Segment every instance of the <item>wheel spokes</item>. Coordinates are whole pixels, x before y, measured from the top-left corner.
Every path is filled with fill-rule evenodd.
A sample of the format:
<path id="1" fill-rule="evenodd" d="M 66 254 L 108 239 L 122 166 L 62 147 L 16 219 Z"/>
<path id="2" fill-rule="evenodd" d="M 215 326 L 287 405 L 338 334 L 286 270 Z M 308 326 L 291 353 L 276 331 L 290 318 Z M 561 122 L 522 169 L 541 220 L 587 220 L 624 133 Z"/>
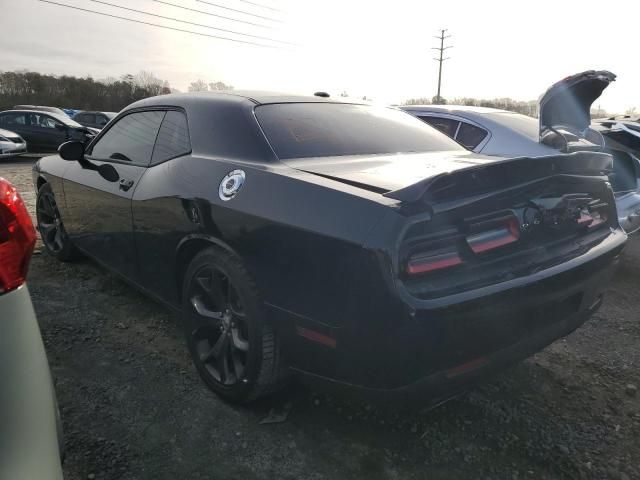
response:
<path id="1" fill-rule="evenodd" d="M 231 331 L 232 344 L 234 348 L 243 351 L 248 351 L 249 347 L 249 342 L 241 337 L 240 332 L 238 328 L 232 328 Z"/>
<path id="2" fill-rule="evenodd" d="M 191 303 L 194 309 L 200 316 L 219 321 L 222 321 L 223 317 L 223 312 L 211 310 L 205 305 L 200 296 L 195 296 L 191 298 Z"/>

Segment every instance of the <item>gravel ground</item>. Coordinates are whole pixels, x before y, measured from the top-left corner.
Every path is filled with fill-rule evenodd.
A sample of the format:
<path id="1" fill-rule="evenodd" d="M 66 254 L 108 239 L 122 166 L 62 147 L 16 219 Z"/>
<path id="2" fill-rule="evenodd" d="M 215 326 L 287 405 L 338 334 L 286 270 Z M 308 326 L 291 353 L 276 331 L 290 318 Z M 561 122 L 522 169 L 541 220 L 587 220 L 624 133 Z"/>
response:
<path id="1" fill-rule="evenodd" d="M 72 264 L 60 264 L 41 252 L 33 257 L 29 282 L 56 385 L 66 433 L 65 473 L 68 480 L 87 479 L 482 479 L 640 479 L 640 326 L 638 322 L 640 263 L 640 238 L 631 238 L 623 255 L 623 264 L 612 282 L 604 307 L 579 330 L 540 353 L 463 396 L 429 412 L 379 412 L 369 406 L 311 392 L 295 385 L 273 398 L 242 408 L 225 404 L 205 388 L 192 367 L 177 322 L 169 312 L 87 260 Z M 17 185 L 31 209 L 35 198 L 30 177 L 31 159 L 0 163 L 0 174 Z M 260 424 L 272 409 L 277 413 L 289 412 L 284 423 Z"/>

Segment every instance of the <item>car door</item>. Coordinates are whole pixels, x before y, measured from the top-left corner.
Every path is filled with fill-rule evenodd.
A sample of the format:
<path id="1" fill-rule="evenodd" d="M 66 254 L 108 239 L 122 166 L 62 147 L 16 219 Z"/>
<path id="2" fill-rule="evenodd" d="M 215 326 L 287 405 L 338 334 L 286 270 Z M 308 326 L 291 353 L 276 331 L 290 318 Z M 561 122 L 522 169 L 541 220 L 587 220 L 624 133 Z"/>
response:
<path id="1" fill-rule="evenodd" d="M 67 127 L 59 121 L 48 115 L 37 112 L 27 114 L 27 128 L 31 137 L 35 140 L 32 142 L 42 150 L 47 151 L 56 151 L 59 145 L 67 141 L 68 137 Z"/>
<path id="2" fill-rule="evenodd" d="M 30 150 L 32 147 L 32 139 L 27 128 L 27 115 L 23 112 L 8 112 L 0 114 L 0 127 L 18 134 L 27 141 L 27 145 Z"/>
<path id="3" fill-rule="evenodd" d="M 136 249 L 133 234 L 131 202 L 136 187 L 151 159 L 155 140 L 165 112 L 161 110 L 132 111 L 122 117 L 99 136 L 87 151 L 83 162 L 75 162 L 66 172 L 64 178 L 65 199 L 69 218 L 64 220 L 66 229 L 72 241 L 82 250 L 132 280 L 137 280 L 138 274 Z"/>

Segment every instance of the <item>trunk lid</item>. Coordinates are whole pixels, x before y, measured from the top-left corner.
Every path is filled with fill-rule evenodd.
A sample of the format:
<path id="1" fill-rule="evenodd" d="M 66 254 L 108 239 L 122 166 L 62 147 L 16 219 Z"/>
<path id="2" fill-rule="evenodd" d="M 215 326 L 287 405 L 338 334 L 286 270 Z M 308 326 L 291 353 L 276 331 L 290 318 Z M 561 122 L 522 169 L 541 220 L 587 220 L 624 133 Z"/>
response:
<path id="1" fill-rule="evenodd" d="M 485 165 L 498 162 L 499 158 L 479 155 L 466 151 L 453 151 L 447 152 L 413 153 L 389 155 L 367 155 L 309 158 L 297 160 L 286 160 L 289 166 L 296 169 L 380 193 L 398 190 L 439 175 L 471 167 Z"/>
<path id="2" fill-rule="evenodd" d="M 584 131 L 590 124 L 590 109 L 595 100 L 599 98 L 604 90 L 610 83 L 616 79 L 616 75 L 606 70 L 597 71 L 590 70 L 567 77 L 551 86 L 539 99 L 540 136 L 542 137 L 546 130 L 560 126 L 570 127 L 579 132 Z"/>

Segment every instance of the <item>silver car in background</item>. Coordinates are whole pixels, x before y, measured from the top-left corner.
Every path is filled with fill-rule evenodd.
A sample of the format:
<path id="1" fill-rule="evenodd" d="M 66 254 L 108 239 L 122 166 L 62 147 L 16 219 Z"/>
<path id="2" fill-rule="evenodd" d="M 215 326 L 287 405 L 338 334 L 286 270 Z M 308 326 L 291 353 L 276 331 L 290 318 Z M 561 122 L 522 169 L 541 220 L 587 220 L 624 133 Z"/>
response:
<path id="1" fill-rule="evenodd" d="M 27 145 L 25 140 L 21 136 L 14 132 L 8 130 L 0 129 L 0 159 L 15 156 L 27 152 Z"/>
<path id="2" fill-rule="evenodd" d="M 615 193 L 619 222 L 628 234 L 640 230 L 640 153 L 612 136 L 621 128 L 615 129 L 611 136 L 600 123 L 591 124 L 590 109 L 592 104 L 616 77 L 611 72 L 590 70 L 568 77 L 551 86 L 539 99 L 539 119 L 504 110 L 480 107 L 449 105 L 415 105 L 399 107 L 440 130 L 474 152 L 491 156 L 508 157 L 525 157 L 552 155 L 580 151 L 603 151 L 614 156 L 614 166 L 610 176 L 611 185 Z"/>

